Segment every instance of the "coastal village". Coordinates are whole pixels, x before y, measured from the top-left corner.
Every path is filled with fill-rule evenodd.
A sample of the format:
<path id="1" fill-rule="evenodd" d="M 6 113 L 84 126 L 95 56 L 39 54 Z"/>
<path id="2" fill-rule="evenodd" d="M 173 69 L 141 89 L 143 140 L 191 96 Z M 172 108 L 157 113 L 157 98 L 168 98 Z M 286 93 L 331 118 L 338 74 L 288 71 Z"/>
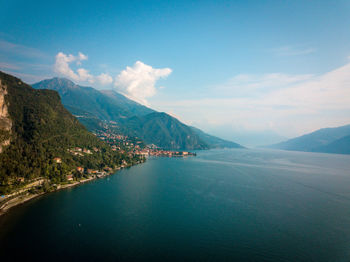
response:
<path id="1" fill-rule="evenodd" d="M 0 215 L 13 206 L 14 206 L 29 200 L 46 192 L 54 191 L 74 186 L 96 179 L 102 178 L 111 174 L 112 174 L 121 169 L 129 167 L 134 164 L 139 164 L 145 161 L 147 157 L 183 157 L 196 156 L 196 153 L 185 151 L 181 151 L 165 150 L 160 148 L 153 144 L 147 145 L 140 139 L 136 137 L 130 137 L 120 134 L 116 134 L 112 132 L 107 132 L 101 131 L 93 134 L 110 145 L 113 151 L 116 151 L 129 157 L 129 159 L 139 159 L 133 163 L 122 160 L 122 163 L 118 166 L 111 167 L 106 166 L 98 170 L 89 168 L 82 166 L 78 166 L 66 174 L 65 182 L 57 184 L 51 184 L 48 178 L 40 177 L 29 181 L 22 177 L 18 177 L 16 181 L 12 181 L 19 185 L 19 189 L 9 194 L 0 196 Z M 77 146 L 77 147 L 67 149 L 68 153 L 80 158 L 100 152 L 100 149 L 96 147 L 88 148 L 82 148 Z M 51 160 L 53 164 L 59 166 L 63 164 L 64 160 L 60 157 L 55 157 Z"/>
<path id="2" fill-rule="evenodd" d="M 102 178 L 108 175 L 110 175 L 123 168 L 130 167 L 132 163 L 128 163 L 123 159 L 121 165 L 113 167 L 106 166 L 100 170 L 90 169 L 82 166 L 78 166 L 65 175 L 65 181 L 54 185 L 48 178 L 40 177 L 30 180 L 26 179 L 23 177 L 18 177 L 16 181 L 12 182 L 17 185 L 18 189 L 17 190 L 6 195 L 0 195 L 0 215 L 4 213 L 13 206 L 20 204 L 45 193 L 75 186 L 95 179 Z M 76 147 L 66 150 L 71 154 L 78 157 L 84 157 L 99 152 L 99 149 L 95 147 L 91 149 Z M 65 161 L 59 157 L 55 157 L 51 160 L 53 165 L 61 166 Z M 137 164 L 144 162 L 145 158 L 140 158 L 142 159 L 134 163 L 133 164 Z"/>
<path id="3" fill-rule="evenodd" d="M 133 138 L 120 134 L 111 133 L 106 131 L 100 131 L 94 134 L 104 141 L 111 145 L 113 151 L 118 151 L 121 153 L 126 153 L 130 155 L 130 156 L 135 155 L 141 155 L 146 157 L 150 156 L 163 157 L 179 157 L 196 156 L 196 153 L 185 151 L 178 151 L 168 150 L 162 149 L 155 145 L 154 144 L 146 145 L 144 143 L 140 138 L 134 137 Z"/>
<path id="4" fill-rule="evenodd" d="M 141 139 L 137 138 L 133 138 L 120 134 L 116 134 L 108 132 L 97 132 L 96 136 L 110 145 L 113 151 L 116 151 L 127 156 L 132 159 L 136 157 L 141 160 L 135 163 L 136 164 L 144 162 L 146 157 L 181 157 L 196 156 L 196 153 L 185 151 L 175 151 L 162 149 L 153 144 L 149 145 L 145 145 Z M 113 173 L 118 170 L 124 168 L 131 166 L 131 164 L 123 160 L 120 166 L 114 168 L 106 166 L 101 170 L 96 170 L 78 166 L 74 172 L 69 173 L 66 177 L 68 182 L 79 181 L 81 177 L 86 179 L 97 178 L 101 178 Z M 99 152 L 99 149 L 95 147 L 91 149 L 76 147 L 75 148 L 67 149 L 67 151 L 73 155 L 81 157 Z M 62 164 L 62 159 L 57 157 L 52 160 L 58 164 Z"/>

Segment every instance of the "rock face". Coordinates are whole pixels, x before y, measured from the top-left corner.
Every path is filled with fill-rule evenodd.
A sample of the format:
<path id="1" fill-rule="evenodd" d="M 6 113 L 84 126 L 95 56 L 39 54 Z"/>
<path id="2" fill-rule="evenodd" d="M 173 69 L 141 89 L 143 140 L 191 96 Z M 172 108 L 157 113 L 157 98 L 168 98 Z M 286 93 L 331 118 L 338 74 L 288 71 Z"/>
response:
<path id="1" fill-rule="evenodd" d="M 2 152 L 4 147 L 10 144 L 10 139 L 12 124 L 12 122 L 9 116 L 8 110 L 8 106 L 6 102 L 5 97 L 7 94 L 7 86 L 2 84 L 1 79 L 0 82 L 0 153 Z"/>

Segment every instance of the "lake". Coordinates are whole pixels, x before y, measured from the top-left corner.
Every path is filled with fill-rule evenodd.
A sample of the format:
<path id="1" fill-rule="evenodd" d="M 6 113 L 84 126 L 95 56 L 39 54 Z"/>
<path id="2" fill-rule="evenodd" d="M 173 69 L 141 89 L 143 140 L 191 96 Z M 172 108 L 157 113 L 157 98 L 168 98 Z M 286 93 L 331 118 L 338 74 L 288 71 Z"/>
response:
<path id="1" fill-rule="evenodd" d="M 350 156 L 270 150 L 240 149 L 228 150 L 197 151 L 197 157 L 179 158 L 150 158 L 146 163 L 122 170 L 114 175 L 72 188 L 48 194 L 15 208 L 0 218 L 0 257 L 24 258 L 34 257 L 38 260 L 135 261 L 350 261 Z"/>

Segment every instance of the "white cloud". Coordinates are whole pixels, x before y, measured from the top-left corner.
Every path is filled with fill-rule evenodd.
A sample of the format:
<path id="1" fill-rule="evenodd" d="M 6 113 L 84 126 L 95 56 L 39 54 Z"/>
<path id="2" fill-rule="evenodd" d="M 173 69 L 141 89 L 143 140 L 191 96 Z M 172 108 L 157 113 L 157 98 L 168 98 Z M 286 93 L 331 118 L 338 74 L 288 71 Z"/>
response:
<path id="1" fill-rule="evenodd" d="M 313 131 L 323 127 L 344 125 L 350 123 L 350 63 L 343 66 L 329 72 L 319 75 L 291 75 L 279 74 L 253 75 L 240 75 L 233 78 L 224 85 L 213 88 L 211 97 L 176 101 L 158 101 L 157 107 L 167 111 L 173 110 L 178 115 L 185 120 L 195 119 L 195 124 L 203 128 L 209 124 L 223 126 L 231 125 L 233 129 L 260 130 L 272 130 L 286 136 L 294 136 Z"/>
<path id="2" fill-rule="evenodd" d="M 75 61 L 79 62 L 80 60 L 80 55 L 76 56 L 70 55 L 72 54 L 67 55 L 61 52 L 60 52 L 56 55 L 56 59 L 54 67 L 54 71 L 62 76 L 70 78 L 76 81 L 81 81 L 80 76 L 76 73 L 70 68 L 69 64 Z"/>
<path id="3" fill-rule="evenodd" d="M 236 76 L 232 78 L 224 84 L 217 87 L 218 91 L 224 92 L 229 94 L 233 94 L 237 97 L 246 95 L 251 96 L 256 93 L 258 94 L 262 92 L 266 93 L 267 90 L 272 90 L 286 87 L 294 85 L 305 81 L 310 79 L 314 76 L 309 74 L 301 75 L 291 75 L 279 73 L 272 73 L 268 74 L 255 75 L 249 74 L 241 74 Z"/>
<path id="4" fill-rule="evenodd" d="M 78 54 L 78 61 L 88 60 L 87 59 L 89 58 L 87 56 L 80 52 Z"/>
<path id="5" fill-rule="evenodd" d="M 286 46 L 281 46 L 283 47 L 276 48 L 272 50 L 273 52 L 274 53 L 279 56 L 292 56 L 307 55 L 313 53 L 317 51 L 315 48 L 307 47 L 302 48 L 304 47 Z"/>
<path id="6" fill-rule="evenodd" d="M 0 69 L 2 70 L 6 69 L 4 70 L 17 70 L 22 69 L 19 66 L 11 63 L 6 63 L 0 62 Z"/>
<path id="7" fill-rule="evenodd" d="M 67 55 L 61 52 L 56 55 L 56 59 L 54 67 L 54 71 L 60 75 L 71 79 L 77 82 L 86 82 L 93 83 L 97 82 L 102 85 L 111 84 L 113 80 L 112 77 L 105 73 L 100 74 L 99 76 L 95 76 L 90 74 L 88 70 L 83 68 L 78 68 L 75 72 L 70 66 L 71 63 L 76 62 L 77 66 L 81 66 L 81 62 L 88 59 L 88 56 L 80 52 L 75 56 L 71 54 Z"/>
<path id="8" fill-rule="evenodd" d="M 81 68 L 80 68 L 76 70 L 78 71 L 77 72 L 79 77 L 79 81 L 87 81 L 91 83 L 95 82 L 94 81 L 94 77 L 90 74 L 89 75 L 89 71 L 85 69 Z"/>
<path id="9" fill-rule="evenodd" d="M 34 58 L 38 58 L 40 59 L 49 57 L 46 54 L 37 49 L 30 47 L 13 43 L 3 40 L 0 39 L 0 53 L 10 54 L 18 56 Z"/>
<path id="10" fill-rule="evenodd" d="M 103 73 L 98 76 L 96 78 L 99 83 L 103 85 L 108 85 L 112 83 L 113 82 L 113 78 L 109 75 L 105 73 Z"/>
<path id="11" fill-rule="evenodd" d="M 22 78 L 23 81 L 31 83 L 42 80 L 45 77 L 52 77 L 52 72 L 51 57 L 38 49 L 10 42 L 0 39 L 0 70 L 4 71 L 8 73 L 16 76 Z M 1 38 L 1 32 L 0 35 Z"/>
<path id="12" fill-rule="evenodd" d="M 315 76 L 307 80 L 287 88 L 277 90 L 274 92 L 265 96 L 264 100 L 266 104 L 275 105 L 283 105 L 292 106 L 300 108 L 309 108 L 316 111 L 328 109 L 328 110 L 339 109 L 350 109 L 350 63 L 349 63 L 341 67 L 319 76 Z"/>
<path id="13" fill-rule="evenodd" d="M 118 90 L 120 92 L 132 99 L 143 104 L 148 105 L 147 98 L 155 95 L 157 89 L 156 89 L 155 85 L 157 81 L 162 78 L 166 78 L 172 71 L 170 68 L 156 69 L 139 61 L 137 61 L 132 67 L 126 66 L 128 67 L 118 75 L 115 80 L 115 86 Z"/>
<path id="14" fill-rule="evenodd" d="M 133 67 L 128 67 L 117 76 L 114 82 L 115 87 L 122 93 L 132 99 L 146 105 L 148 104 L 146 98 L 153 96 L 156 92 L 155 84 L 159 79 L 167 77 L 172 71 L 170 68 L 156 69 L 137 60 Z M 56 56 L 56 60 L 54 66 L 54 71 L 61 76 L 69 78 L 76 82 L 83 82 L 98 85 L 110 85 L 113 83 L 113 79 L 108 73 L 102 73 L 98 75 L 93 75 L 86 69 L 81 67 L 83 61 L 88 59 L 88 56 L 80 52 L 75 56 L 71 54 L 66 54 L 60 51 Z"/>
<path id="15" fill-rule="evenodd" d="M 170 68 L 156 69 L 139 61 L 137 61 L 132 67 L 128 67 L 124 70 L 115 78 L 114 85 L 120 92 L 132 99 L 146 105 L 148 104 L 146 98 L 153 96 L 156 92 L 155 84 L 159 79 L 167 77 L 172 71 Z M 93 75 L 86 69 L 81 67 L 83 61 L 88 59 L 88 56 L 80 52 L 76 56 L 71 54 L 66 54 L 60 51 L 56 56 L 56 60 L 54 66 L 54 71 L 61 76 L 69 78 L 76 82 L 90 83 L 99 86 L 111 85 L 113 83 L 113 79 L 108 73 L 102 73 L 98 75 Z"/>

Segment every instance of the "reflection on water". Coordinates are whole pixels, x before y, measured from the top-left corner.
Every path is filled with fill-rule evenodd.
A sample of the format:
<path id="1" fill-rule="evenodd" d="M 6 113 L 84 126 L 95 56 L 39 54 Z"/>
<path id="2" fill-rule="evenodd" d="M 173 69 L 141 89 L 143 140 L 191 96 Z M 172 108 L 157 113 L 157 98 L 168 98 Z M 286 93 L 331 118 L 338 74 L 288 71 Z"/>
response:
<path id="1" fill-rule="evenodd" d="M 211 150 L 198 152 L 197 157 L 185 158 L 152 158 L 144 164 L 120 172 L 116 175 L 67 190 L 53 193 L 35 200 L 13 210 L 0 219 L 0 249 L 3 256 L 34 256 L 41 260 L 84 259 L 88 261 L 144 261 L 148 260 L 163 261 L 307 261 L 350 261 L 350 156 L 264 150 Z"/>

